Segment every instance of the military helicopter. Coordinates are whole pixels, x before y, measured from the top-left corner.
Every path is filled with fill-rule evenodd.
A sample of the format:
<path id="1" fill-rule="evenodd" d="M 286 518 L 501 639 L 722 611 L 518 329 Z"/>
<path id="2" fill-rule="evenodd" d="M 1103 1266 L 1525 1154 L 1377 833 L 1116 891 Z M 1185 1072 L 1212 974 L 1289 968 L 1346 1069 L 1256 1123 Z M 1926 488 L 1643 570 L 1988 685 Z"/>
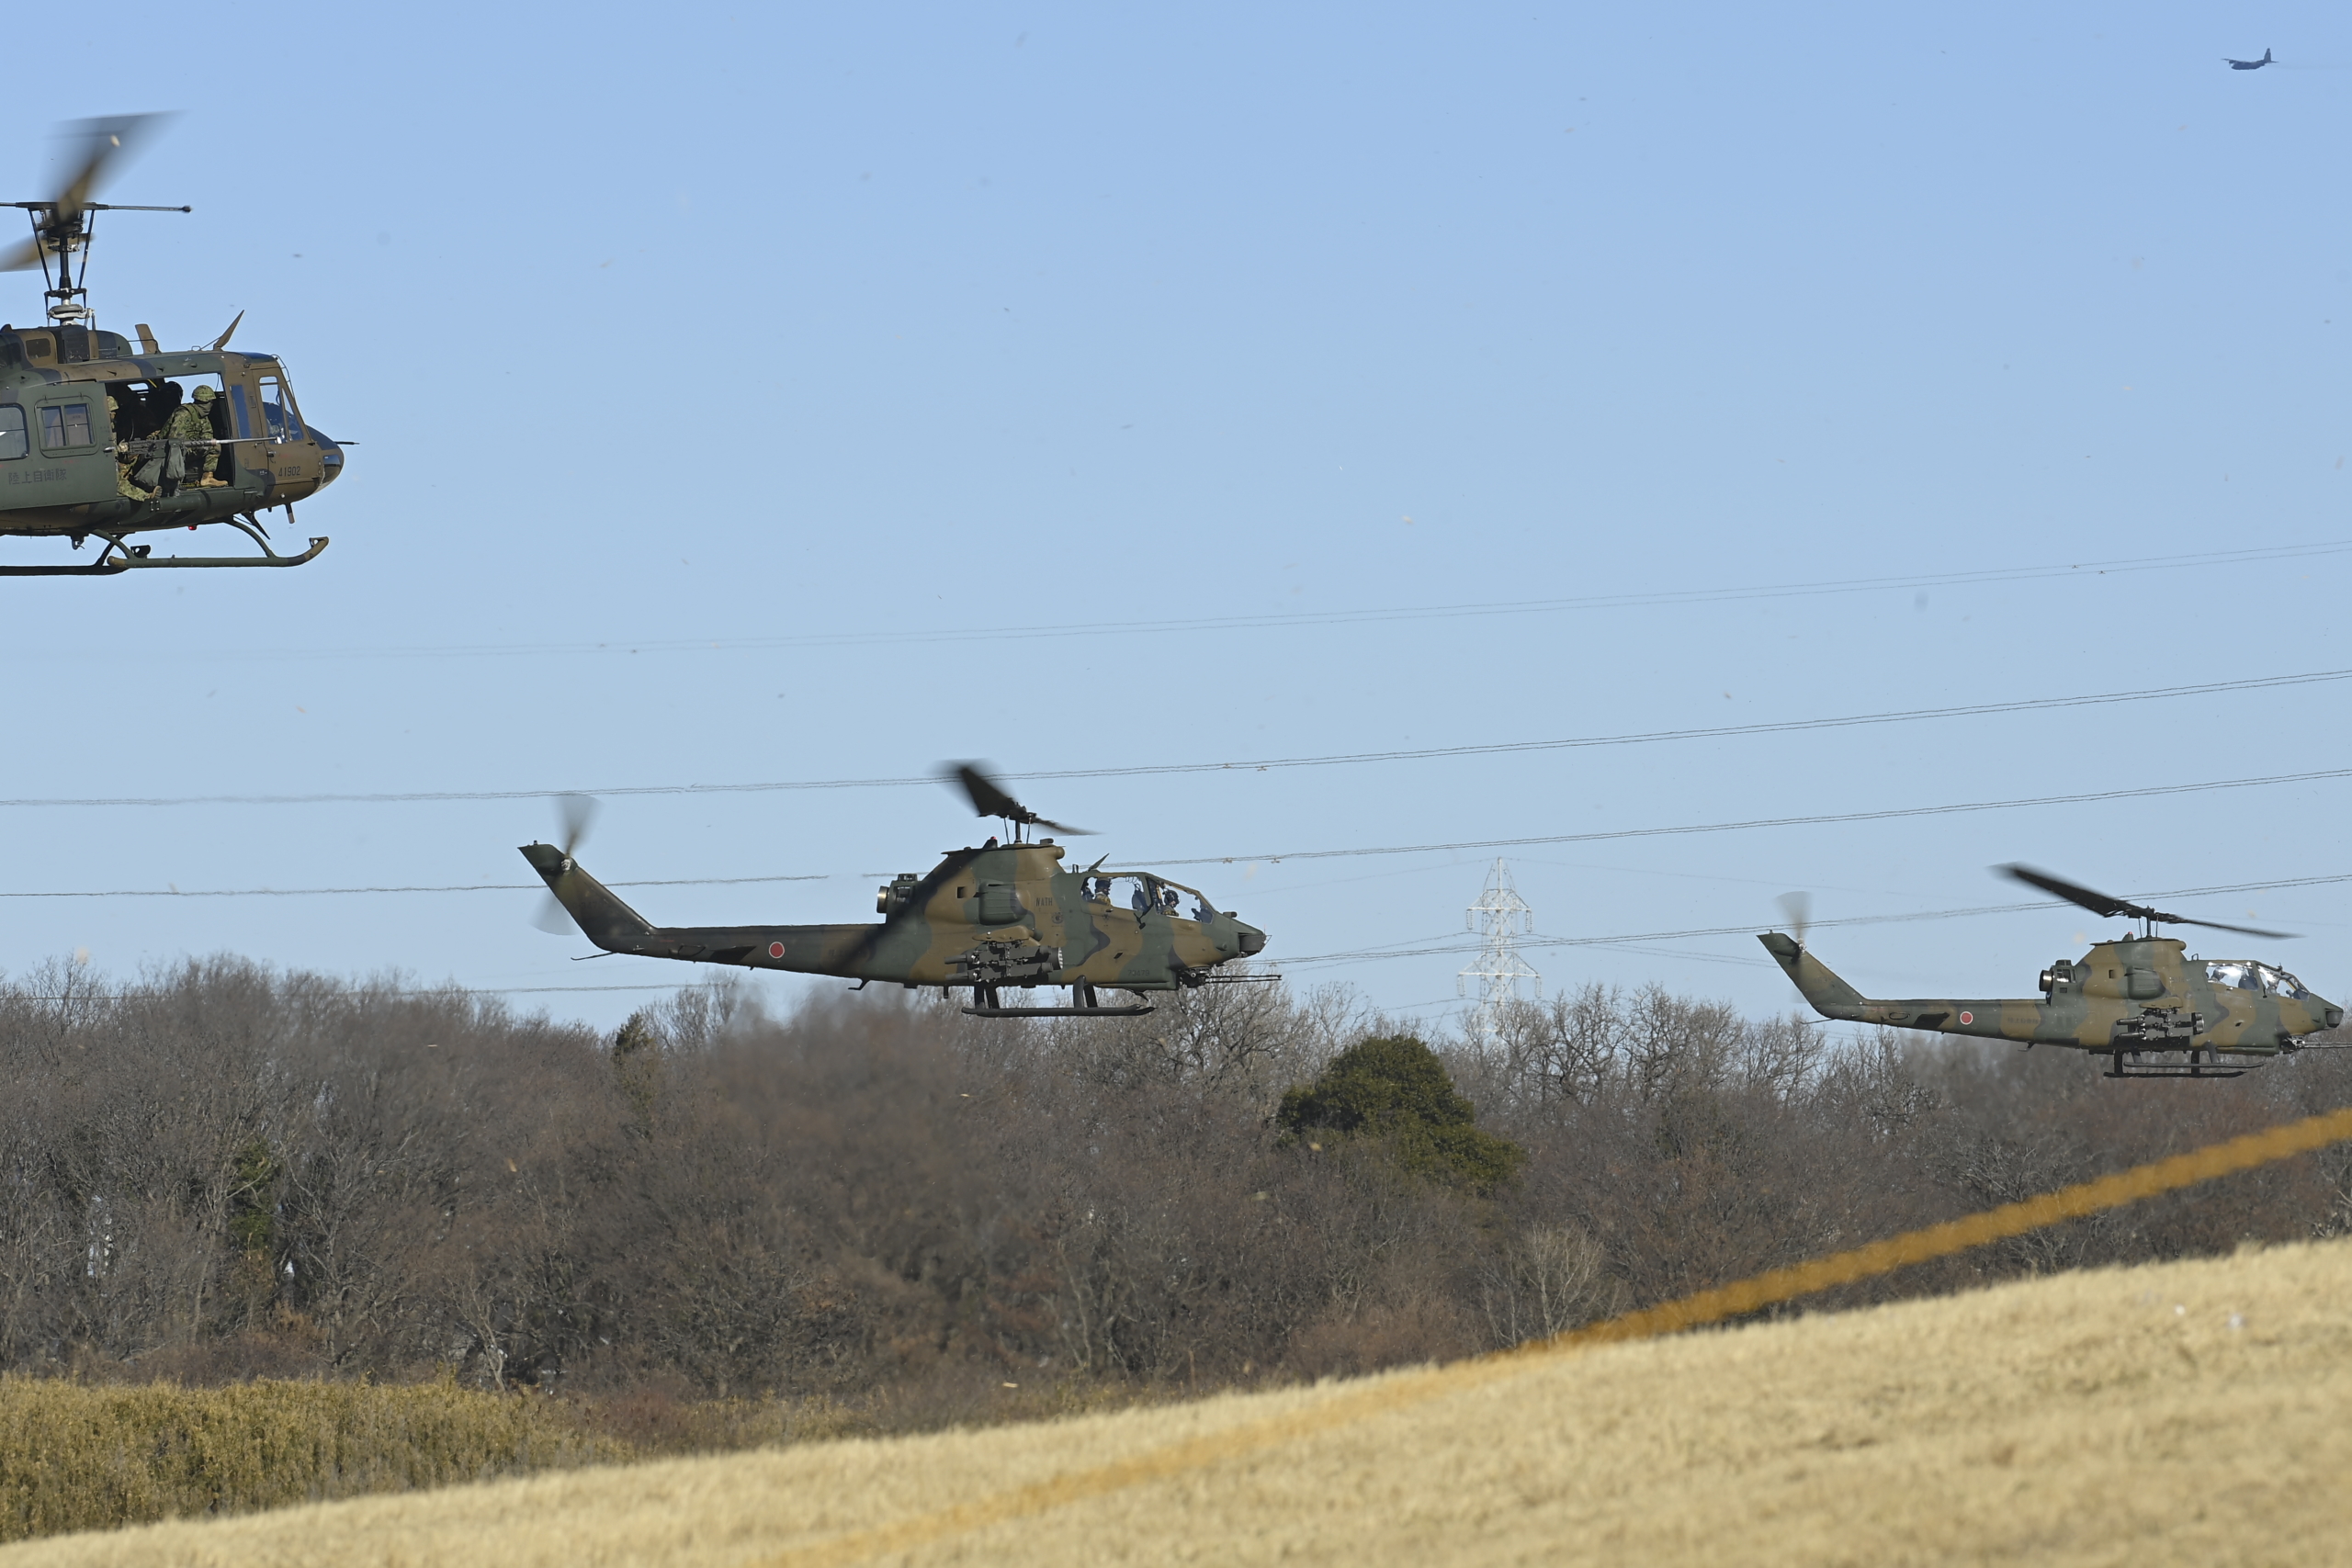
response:
<path id="1" fill-rule="evenodd" d="M 136 324 L 137 344 L 100 327 L 87 299 L 87 263 L 96 212 L 192 210 L 187 207 L 119 206 L 88 199 L 112 162 L 160 117 L 141 115 L 83 122 L 74 128 L 79 161 L 62 191 L 43 200 L 1 203 L 28 211 L 32 238 L 0 256 L 0 272 L 40 268 L 47 285 L 45 326 L 0 325 L 0 536 L 68 538 L 78 552 L 92 536 L 104 541 L 95 559 L 84 565 L 0 565 L 0 576 L 96 576 L 139 569 L 297 567 L 317 557 L 330 540 L 319 536 L 299 553 L 280 554 L 272 546 L 259 514 L 311 497 L 343 471 L 344 448 L 300 415 L 282 362 L 271 354 L 228 350 L 243 311 L 209 344 L 182 352 L 164 351 L 148 324 Z M 231 525 L 260 548 L 255 555 L 158 557 L 134 535 L 217 523 Z M 184 395 L 202 415 L 209 438 L 171 429 Z"/>
<path id="2" fill-rule="evenodd" d="M 2157 924 L 2189 925 L 2275 940 L 2290 935 L 2167 914 L 2086 888 L 2026 866 L 2010 864 L 1997 872 L 2100 915 L 2139 920 L 2143 930 L 2095 944 L 2081 960 L 2059 959 L 2039 975 L 2042 1000 L 1874 999 L 1863 997 L 1806 950 L 1801 923 L 1795 937 L 1773 931 L 1758 938 L 1818 1013 L 1833 1019 L 2069 1047 L 2109 1057 L 2109 1077 L 2236 1077 L 2262 1061 L 2297 1049 L 2300 1037 L 2341 1024 L 2344 1010 L 2314 994 L 2285 970 L 2249 959 L 2203 960 L 2187 955 L 2183 941 L 2155 935 Z M 2186 1060 L 2143 1061 L 2143 1055 L 2179 1056 Z"/>
<path id="3" fill-rule="evenodd" d="M 1105 1004 L 1102 990 L 1146 994 L 1266 976 L 1216 974 L 1216 965 L 1263 951 L 1266 933 L 1214 907 L 1204 894 L 1148 870 L 1105 870 L 1102 858 L 1080 872 L 1064 869 L 1065 848 L 1050 837 L 1024 838 L 1032 826 L 1085 837 L 1087 831 L 1046 819 L 1019 803 L 978 765 L 962 762 L 945 774 L 966 792 L 978 816 L 1002 818 L 1012 841 L 951 850 L 928 874 L 900 874 L 878 889 L 879 923 L 705 928 L 657 928 L 579 866 L 574 855 L 593 813 L 586 797 L 565 798 L 564 843 L 522 845 L 519 852 L 546 882 L 558 910 L 605 952 L 838 976 L 865 984 L 878 981 L 975 993 L 965 1013 L 991 1018 L 1136 1016 L 1154 1010 L 1149 1003 Z M 1001 992 L 1069 986 L 1068 1006 L 1006 1005 Z M 1189 914 L 1179 912 L 1183 894 L 1195 900 Z"/>

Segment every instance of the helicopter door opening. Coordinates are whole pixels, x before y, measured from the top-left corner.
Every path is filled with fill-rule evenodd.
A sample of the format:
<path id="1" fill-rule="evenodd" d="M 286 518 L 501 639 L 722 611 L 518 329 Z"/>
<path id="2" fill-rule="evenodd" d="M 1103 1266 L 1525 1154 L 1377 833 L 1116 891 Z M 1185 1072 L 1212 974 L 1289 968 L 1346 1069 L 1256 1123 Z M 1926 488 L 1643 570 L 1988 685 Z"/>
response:
<path id="1" fill-rule="evenodd" d="M 105 390 L 116 401 L 116 438 L 119 440 L 160 440 L 165 436 L 177 412 L 188 409 L 199 410 L 209 428 L 209 439 L 221 444 L 212 447 L 190 447 L 184 457 L 192 481 L 209 455 L 214 459 L 213 477 L 225 484 L 235 482 L 237 467 L 232 395 L 242 389 L 228 386 L 218 373 L 182 374 L 168 380 L 107 382 Z"/>
<path id="2" fill-rule="evenodd" d="M 29 433 L 25 411 L 21 405 L 14 403 L 0 403 L 0 462 L 26 457 L 29 451 Z"/>

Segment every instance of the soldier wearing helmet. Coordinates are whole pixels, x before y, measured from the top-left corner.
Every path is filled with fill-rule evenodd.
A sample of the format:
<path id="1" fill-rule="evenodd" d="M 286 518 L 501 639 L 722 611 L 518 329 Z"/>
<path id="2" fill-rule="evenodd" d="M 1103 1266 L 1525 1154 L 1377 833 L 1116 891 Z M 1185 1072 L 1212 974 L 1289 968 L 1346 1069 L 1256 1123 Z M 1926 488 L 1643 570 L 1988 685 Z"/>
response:
<path id="1" fill-rule="evenodd" d="M 192 402 L 175 411 L 164 434 L 167 439 L 187 444 L 183 460 L 187 472 L 195 476 L 192 482 L 198 487 L 220 487 L 226 482 L 215 477 L 219 462 L 219 448 L 213 445 L 215 434 L 211 418 L 211 405 L 216 394 L 209 385 L 199 385 L 195 390 Z"/>

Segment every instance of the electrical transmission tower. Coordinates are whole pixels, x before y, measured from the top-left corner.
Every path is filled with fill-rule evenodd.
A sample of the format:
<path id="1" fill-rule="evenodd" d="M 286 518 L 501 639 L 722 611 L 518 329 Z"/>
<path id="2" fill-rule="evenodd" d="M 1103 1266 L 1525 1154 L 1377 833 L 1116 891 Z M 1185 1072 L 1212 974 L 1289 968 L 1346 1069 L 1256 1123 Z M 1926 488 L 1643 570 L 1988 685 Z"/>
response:
<path id="1" fill-rule="evenodd" d="M 1532 982 L 1537 998 L 1542 995 L 1542 976 L 1516 953 L 1515 935 L 1532 931 L 1532 909 L 1517 893 L 1503 859 L 1498 858 L 1489 873 L 1480 900 L 1466 910 L 1466 927 L 1484 935 L 1487 944 L 1476 963 L 1457 972 L 1457 995 L 1466 994 L 1467 983 L 1474 978 L 1479 982 L 1479 1002 L 1470 1014 L 1469 1028 L 1473 1038 L 1485 1046 L 1498 1043 L 1508 1005 L 1518 999 L 1518 985 L 1522 979 Z"/>

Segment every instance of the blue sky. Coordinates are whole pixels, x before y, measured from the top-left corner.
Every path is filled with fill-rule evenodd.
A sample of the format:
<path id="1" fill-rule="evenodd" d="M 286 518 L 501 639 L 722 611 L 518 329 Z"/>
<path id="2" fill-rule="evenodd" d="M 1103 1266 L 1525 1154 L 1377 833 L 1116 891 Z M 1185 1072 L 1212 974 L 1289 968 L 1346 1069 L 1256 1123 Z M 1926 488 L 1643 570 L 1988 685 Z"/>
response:
<path id="1" fill-rule="evenodd" d="M 2352 255 L 2338 185 L 2352 49 L 2340 12 L 2313 6 L 1858 7 L 959 7 L 330 9 L 258 34 L 129 5 L 123 36 L 173 36 L 171 74 L 42 73 L 11 98 L 8 164 L 23 197 L 47 192 L 56 121 L 134 109 L 183 111 L 105 195 L 198 209 L 107 221 L 92 279 L 102 322 L 195 344 L 247 310 L 238 341 L 284 355 L 308 415 L 353 446 L 348 476 L 300 516 L 334 547 L 300 571 L 10 582 L 0 632 L 20 720 L 0 795 L 17 800 L 528 791 L 922 776 L 942 759 L 988 757 L 1013 773 L 1478 744 L 1804 719 L 2335 670 L 2351 524 L 2341 335 L 2352 332 Z M 1041 782 L 1021 792 L 1123 863 L 1234 856 L 1197 880 L 1298 957 L 1458 932 L 1490 856 L 1471 851 L 1273 863 L 1268 852 L 1557 835 L 2199 783 L 2344 767 L 2338 683 L 1823 732 L 1325 768 Z M 1511 858 L 1542 933 L 1583 938 L 1774 922 L 1776 892 L 1806 886 L 1825 919 L 2015 902 L 1985 867 L 2022 859 L 2125 894 L 2347 873 L 2341 780 L 2218 793 L 1532 849 Z M 13 847 L 0 892 L 516 883 L 551 807 L 525 800 L 5 808 Z M 204 952 L 494 987 L 672 984 L 692 974 L 535 931 L 527 892 L 226 898 L 0 899 L 0 969 L 83 949 L 115 973 Z M 611 797 L 583 860 L 608 880 L 803 874 L 823 880 L 638 891 L 647 916 L 677 923 L 865 919 L 876 881 L 986 832 L 945 790 L 926 785 Z M 2100 924 L 2057 910 L 1824 931 L 1821 955 L 1879 994 L 2012 994 Z M 1749 939 L 1534 951 L 1548 985 L 1657 982 L 1765 1011 L 1793 998 Z M 2185 910 L 2307 932 L 2267 953 L 2333 997 L 2349 991 L 2343 886 L 2214 897 Z M 1432 1020 L 1451 1009 L 1460 953 L 1299 968 Z M 1300 615 L 1732 591 L 1866 579 L 1894 585 L 1837 593 L 1299 624 Z M 600 991 L 517 997 L 609 1025 L 643 996 Z M 38 316 L 38 282 L 18 275 L 8 312 Z"/>

